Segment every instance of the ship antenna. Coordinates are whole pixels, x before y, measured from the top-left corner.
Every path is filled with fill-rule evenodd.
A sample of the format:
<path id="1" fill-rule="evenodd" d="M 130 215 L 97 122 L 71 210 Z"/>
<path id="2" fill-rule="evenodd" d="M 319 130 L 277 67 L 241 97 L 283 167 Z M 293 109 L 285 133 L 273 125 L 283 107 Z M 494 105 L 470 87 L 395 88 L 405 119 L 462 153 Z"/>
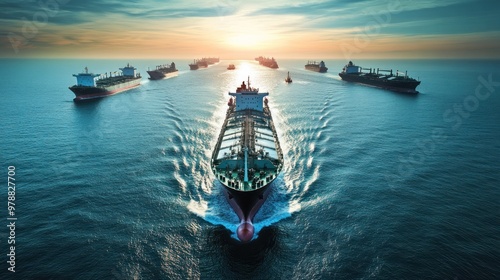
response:
<path id="1" fill-rule="evenodd" d="M 250 79 L 248 75 L 248 78 L 247 85 L 248 89 L 252 88 L 250 86 Z"/>

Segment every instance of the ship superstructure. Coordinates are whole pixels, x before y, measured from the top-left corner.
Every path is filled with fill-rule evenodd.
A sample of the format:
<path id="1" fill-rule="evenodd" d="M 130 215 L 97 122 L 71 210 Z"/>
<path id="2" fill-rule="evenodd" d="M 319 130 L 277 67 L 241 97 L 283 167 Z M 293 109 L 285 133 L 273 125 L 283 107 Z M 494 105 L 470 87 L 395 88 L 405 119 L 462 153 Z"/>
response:
<path id="1" fill-rule="evenodd" d="M 212 155 L 211 166 L 214 174 L 224 187 L 226 198 L 240 219 L 240 224 L 237 231 L 238 238 L 244 242 L 250 241 L 254 236 L 253 218 L 267 198 L 270 183 L 274 181 L 283 167 L 283 155 L 266 97 L 269 93 L 260 93 L 259 90 L 250 86 L 250 79 L 247 84 L 243 83 L 235 92 L 231 92 L 225 119 Z"/>

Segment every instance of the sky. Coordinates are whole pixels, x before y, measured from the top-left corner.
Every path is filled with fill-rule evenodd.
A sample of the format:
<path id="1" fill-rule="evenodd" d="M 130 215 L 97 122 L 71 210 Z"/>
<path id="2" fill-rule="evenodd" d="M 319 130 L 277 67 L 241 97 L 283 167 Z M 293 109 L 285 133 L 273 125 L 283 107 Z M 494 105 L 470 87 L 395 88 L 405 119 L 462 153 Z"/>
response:
<path id="1" fill-rule="evenodd" d="M 85 0 L 0 0 L 0 58 L 194 58 L 214 56 L 224 59 L 251 59 L 260 55 L 281 58 L 412 58 L 500 58 L 500 1 L 496 0 L 333 0 L 325 1 L 259 0 L 247 1 L 231 0 L 197 1 L 147 0 L 137 1 L 111 0 L 107 1 Z"/>

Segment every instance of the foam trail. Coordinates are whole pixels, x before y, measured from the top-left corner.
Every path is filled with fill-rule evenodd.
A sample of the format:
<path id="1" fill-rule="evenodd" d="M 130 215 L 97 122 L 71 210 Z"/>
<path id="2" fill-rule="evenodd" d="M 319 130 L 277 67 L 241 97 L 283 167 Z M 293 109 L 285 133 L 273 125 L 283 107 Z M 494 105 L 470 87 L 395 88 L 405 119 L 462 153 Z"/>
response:
<path id="1" fill-rule="evenodd" d="M 213 186 L 219 191 L 214 191 L 210 194 L 198 198 L 199 200 L 192 198 L 187 207 L 191 212 L 202 218 L 206 221 L 214 225 L 222 225 L 231 232 L 231 237 L 237 240 L 239 240 L 236 234 L 237 228 L 239 225 L 239 220 L 237 216 L 226 200 L 223 193 L 223 186 L 217 182 Z M 294 212 L 300 210 L 299 202 L 290 202 L 290 196 L 286 190 L 284 185 L 283 176 L 281 175 L 269 186 L 272 190 L 267 200 L 256 215 L 253 222 L 255 233 L 252 240 L 258 238 L 258 234 L 264 227 L 269 226 L 289 217 Z"/>

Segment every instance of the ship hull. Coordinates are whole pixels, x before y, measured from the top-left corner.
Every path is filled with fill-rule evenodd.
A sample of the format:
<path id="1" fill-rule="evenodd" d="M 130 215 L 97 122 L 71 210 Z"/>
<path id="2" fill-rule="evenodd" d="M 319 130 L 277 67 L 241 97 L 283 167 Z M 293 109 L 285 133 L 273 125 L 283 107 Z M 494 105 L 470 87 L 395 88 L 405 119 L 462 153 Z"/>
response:
<path id="1" fill-rule="evenodd" d="M 378 78 L 374 76 L 354 74 L 339 73 L 339 75 L 344 81 L 360 83 L 385 89 L 398 92 L 407 93 L 418 93 L 416 88 L 421 82 L 411 79 L 405 79 L 391 80 Z"/>
<path id="2" fill-rule="evenodd" d="M 321 73 L 326 73 L 328 69 L 327 67 L 320 67 L 316 65 L 317 66 L 310 66 L 306 65 L 305 68 L 307 70 L 308 70 Z"/>
<path id="3" fill-rule="evenodd" d="M 277 63 L 261 63 L 260 65 L 273 69 L 278 69 L 279 67 Z"/>
<path id="4" fill-rule="evenodd" d="M 196 70 L 200 67 L 196 64 L 191 64 L 189 65 L 190 69 L 191 70 Z"/>
<path id="5" fill-rule="evenodd" d="M 242 223 L 246 222 L 251 224 L 255 216 L 267 198 L 271 189 L 269 184 L 263 187 L 253 191 L 246 191 L 246 192 L 235 190 L 223 184 L 225 196 L 228 202 L 235 212 Z"/>
<path id="6" fill-rule="evenodd" d="M 156 70 L 152 71 L 147 71 L 150 77 L 148 78 L 151 80 L 160 80 L 166 78 L 168 78 L 174 76 L 178 73 L 178 70 L 168 72 L 164 72 L 159 70 Z"/>
<path id="7" fill-rule="evenodd" d="M 73 86 L 69 88 L 76 96 L 72 101 L 79 102 L 94 99 L 102 98 L 108 96 L 117 94 L 134 88 L 140 85 L 141 78 L 135 78 L 123 83 L 118 84 L 114 85 L 98 87 L 84 86 Z"/>

